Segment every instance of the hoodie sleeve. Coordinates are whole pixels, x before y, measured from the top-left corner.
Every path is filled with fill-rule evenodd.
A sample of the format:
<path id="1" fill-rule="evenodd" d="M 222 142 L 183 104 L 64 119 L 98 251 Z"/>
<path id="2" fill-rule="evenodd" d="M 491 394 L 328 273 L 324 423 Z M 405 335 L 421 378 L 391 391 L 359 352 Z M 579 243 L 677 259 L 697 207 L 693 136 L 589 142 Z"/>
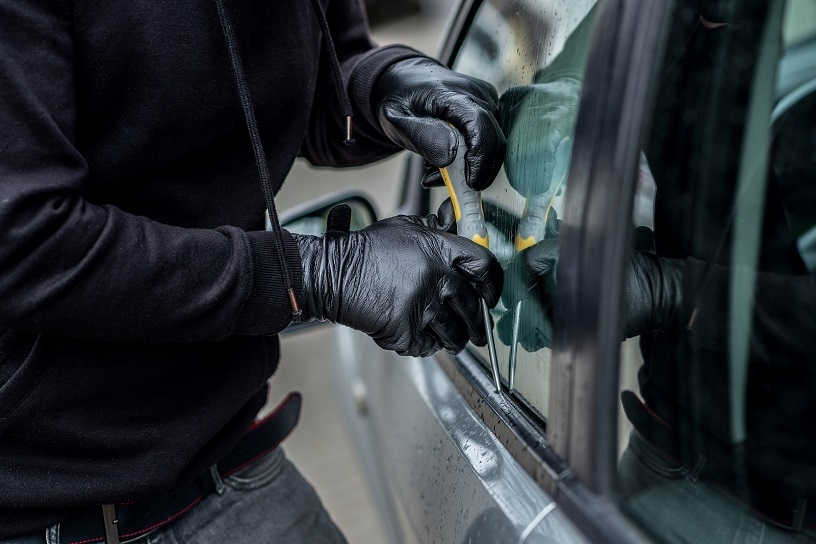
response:
<path id="1" fill-rule="evenodd" d="M 272 259 L 255 259 L 268 250 L 270 232 L 246 233 L 237 228 L 195 229 L 174 227 L 85 199 L 89 168 L 77 146 L 77 114 L 71 8 L 60 2 L 19 2 L 0 0 L 0 183 L 0 327 L 81 338 L 116 341 L 175 342 L 220 339 L 233 334 L 273 334 L 290 322 L 290 311 L 278 264 Z M 298 251 L 290 236 L 285 236 L 287 251 Z"/>
<path id="2" fill-rule="evenodd" d="M 752 357 L 766 361 L 795 361 L 810 362 L 816 349 L 816 338 L 813 333 L 816 328 L 816 277 L 811 274 L 780 274 L 759 271 L 753 276 L 748 276 L 753 283 L 752 293 L 753 297 L 750 334 L 750 345 Z M 693 314 L 696 318 L 688 333 L 689 341 L 694 348 L 726 353 L 729 349 L 730 322 L 732 318 L 730 308 L 732 269 L 726 266 L 714 265 L 687 257 L 684 276 L 683 297 L 683 323 L 688 323 Z"/>
<path id="3" fill-rule="evenodd" d="M 377 46 L 370 37 L 365 11 L 361 0 L 331 0 L 326 15 L 340 64 L 344 82 L 352 104 L 354 145 L 344 145 L 345 121 L 334 87 L 331 70 L 326 52 L 322 54 L 320 74 L 308 131 L 301 153 L 308 161 L 317 166 L 356 166 L 370 163 L 389 156 L 402 149 L 387 138 L 379 125 L 374 114 L 376 104 L 371 103 L 371 89 L 378 76 L 390 65 L 401 60 L 427 55 L 409 47 L 400 45 Z"/>

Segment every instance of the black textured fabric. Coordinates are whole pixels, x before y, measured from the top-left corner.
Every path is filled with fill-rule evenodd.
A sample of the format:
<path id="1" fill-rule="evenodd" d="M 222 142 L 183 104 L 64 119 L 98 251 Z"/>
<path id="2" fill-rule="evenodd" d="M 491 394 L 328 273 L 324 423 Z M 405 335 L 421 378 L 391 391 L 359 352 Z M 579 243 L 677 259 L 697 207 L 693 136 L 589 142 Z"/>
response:
<path id="1" fill-rule="evenodd" d="M 75 507 L 135 500 L 170 492 L 208 467 L 237 441 L 266 399 L 266 382 L 278 363 L 278 332 L 288 324 L 292 313 L 281 280 L 280 263 L 270 252 L 272 234 L 263 231 L 264 202 L 215 4 L 210 0 L 113 4 L 97 1 L 0 1 L 0 253 L 0 539 L 39 530 L 69 516 Z M 345 127 L 323 53 L 318 21 L 307 1 L 227 2 L 253 101 L 274 190 L 279 188 L 298 153 L 319 166 L 360 165 L 386 156 L 398 148 L 360 115 L 355 146 L 342 145 Z M 401 48 L 375 49 L 368 36 L 361 4 L 351 0 L 333 0 L 325 11 L 356 112 L 372 108 L 358 99 L 369 91 L 355 88 L 355 71 L 378 74 L 392 61 L 419 53 Z M 284 248 L 299 279 L 299 255 L 292 239 L 284 233 Z"/>

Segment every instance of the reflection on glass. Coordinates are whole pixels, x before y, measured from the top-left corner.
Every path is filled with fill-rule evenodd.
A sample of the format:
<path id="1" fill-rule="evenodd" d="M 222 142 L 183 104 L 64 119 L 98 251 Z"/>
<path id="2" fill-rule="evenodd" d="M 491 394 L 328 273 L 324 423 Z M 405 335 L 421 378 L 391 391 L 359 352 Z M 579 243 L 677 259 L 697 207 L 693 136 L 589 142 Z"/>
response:
<path id="1" fill-rule="evenodd" d="M 810 1 L 722 0 L 715 2 L 680 0 L 673 12 L 655 85 L 654 104 L 642 147 L 650 180 L 636 198 L 647 204 L 655 190 L 653 217 L 645 221 L 646 205 L 635 205 L 636 230 L 625 286 L 622 322 L 625 337 L 639 336 L 639 351 L 630 340 L 623 349 L 622 380 L 629 382 L 621 398 L 626 419 L 634 428 L 623 448 L 618 475 L 621 506 L 661 542 L 816 542 L 816 354 L 816 273 L 813 242 L 816 223 L 816 14 Z"/>
<path id="2" fill-rule="evenodd" d="M 490 188 L 483 192 L 483 205 L 489 225 L 490 247 L 505 267 L 504 294 L 493 315 L 503 375 L 533 408 L 546 416 L 549 381 L 552 305 L 558 250 L 558 221 L 562 213 L 574 130 L 593 18 L 595 0 L 489 0 L 482 4 L 454 62 L 454 69 L 490 81 L 500 92 L 502 124 L 509 145 L 503 171 Z"/>

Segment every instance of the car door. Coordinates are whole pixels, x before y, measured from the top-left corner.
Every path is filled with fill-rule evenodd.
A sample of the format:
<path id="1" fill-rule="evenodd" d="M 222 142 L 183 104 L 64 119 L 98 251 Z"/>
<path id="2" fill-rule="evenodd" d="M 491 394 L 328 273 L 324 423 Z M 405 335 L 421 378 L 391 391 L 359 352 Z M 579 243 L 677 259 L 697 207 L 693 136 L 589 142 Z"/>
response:
<path id="1" fill-rule="evenodd" d="M 653 59 L 657 51 L 666 7 L 660 3 L 627 1 L 494 0 L 461 2 L 453 15 L 439 57 L 455 69 L 492 82 L 502 97 L 503 123 L 508 136 L 508 158 L 497 181 L 482 195 L 491 248 L 509 271 L 520 258 L 525 224 L 543 226 L 533 241 L 551 239 L 560 252 L 558 283 L 552 307 L 543 307 L 538 292 L 506 300 L 492 311 L 504 390 L 495 391 L 485 349 L 471 346 L 458 355 L 441 354 L 427 359 L 400 358 L 377 349 L 370 339 L 349 330 L 337 330 L 337 357 L 333 370 L 347 420 L 394 542 L 638 542 L 642 534 L 601 491 L 614 470 L 616 391 L 601 387 L 603 374 L 617 365 L 617 313 L 608 300 L 621 280 L 629 234 L 628 216 L 639 163 L 639 135 Z M 421 190 L 422 161 L 414 158 L 406 167 L 399 213 L 431 213 L 446 196 L 444 189 Z M 543 175 L 537 156 L 547 145 L 555 161 Z M 505 292 L 524 291 L 523 278 L 508 274 Z M 554 101 L 562 101 L 556 112 L 548 111 Z"/>
<path id="2" fill-rule="evenodd" d="M 722 24 L 697 2 L 510 0 L 462 1 L 452 17 L 439 57 L 455 69 L 492 82 L 500 93 L 508 153 L 501 175 L 482 195 L 491 248 L 506 269 L 505 296 L 492 313 L 503 390 L 496 392 L 486 349 L 470 346 L 459 355 L 440 354 L 428 359 L 404 359 L 379 351 L 369 339 L 347 330 L 338 331 L 337 383 L 354 435 L 394 542 L 630 542 L 681 539 L 687 529 L 693 535 L 694 520 L 678 527 L 663 515 L 684 490 L 663 495 L 623 493 L 617 467 L 632 426 L 621 411 L 620 389 L 639 390 L 636 372 L 664 330 L 625 340 L 631 251 L 655 249 L 652 242 L 637 237 L 653 229 L 662 256 L 694 259 L 705 247 L 741 265 L 727 269 L 711 293 L 730 293 L 728 341 L 731 377 L 724 384 L 737 427 L 750 437 L 756 388 L 746 390 L 757 364 L 778 343 L 767 341 L 758 355 L 750 331 L 780 328 L 739 318 L 766 307 L 753 300 L 750 287 L 767 273 L 794 275 L 800 297 L 782 329 L 810 331 L 813 203 L 808 183 L 814 161 L 806 142 L 812 105 L 812 63 L 803 60 L 814 35 L 807 23 L 808 2 L 732 2 L 733 7 L 754 7 L 739 24 Z M 444 189 L 421 190 L 422 161 L 414 157 L 406 167 L 399 212 L 429 214 L 448 196 Z M 668 358 L 687 362 L 691 378 L 678 372 L 674 386 L 697 408 L 710 391 L 702 378 L 717 365 L 677 348 Z M 711 56 L 703 43 L 699 53 L 715 66 L 672 80 L 691 42 L 678 29 L 703 35 L 721 30 Z M 800 198 L 755 198 L 765 192 L 744 189 L 756 173 L 773 172 L 773 184 L 793 183 Z M 688 253 L 666 249 L 667 213 L 690 239 Z M 531 282 L 526 267 L 532 246 L 558 272 Z M 781 222 L 767 235 L 768 218 L 787 217 L 795 234 L 783 253 L 770 242 L 787 238 Z M 687 190 L 672 192 L 666 182 L 686 167 L 698 174 L 685 177 Z M 801 531 L 806 492 L 794 502 L 791 525 Z M 690 320 L 689 336 L 719 331 L 710 322 Z M 714 211 L 723 215 L 727 229 L 709 229 L 701 219 Z M 695 449 L 705 425 L 690 425 Z M 682 483 L 698 476 L 682 466 Z M 784 254 L 787 269 L 769 256 Z M 802 347 L 787 350 L 802 359 Z M 725 520 L 713 527 L 729 531 Z"/>

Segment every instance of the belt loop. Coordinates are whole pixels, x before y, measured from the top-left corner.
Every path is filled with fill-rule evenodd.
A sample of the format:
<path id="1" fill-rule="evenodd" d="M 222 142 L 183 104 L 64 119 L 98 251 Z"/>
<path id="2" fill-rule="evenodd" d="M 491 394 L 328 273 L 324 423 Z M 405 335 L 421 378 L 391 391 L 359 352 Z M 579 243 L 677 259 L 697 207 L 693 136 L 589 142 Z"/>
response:
<path id="1" fill-rule="evenodd" d="M 106 541 L 107 544 L 120 544 L 118 526 L 119 520 L 116 515 L 114 504 L 107 504 L 102 506 L 103 523 Z"/>
<path id="2" fill-rule="evenodd" d="M 688 476 L 691 481 L 695 483 L 699 480 L 700 475 L 705 466 L 707 460 L 704 455 L 700 455 L 697 459 L 695 465 L 691 469 Z"/>
<path id="3" fill-rule="evenodd" d="M 47 544 L 60 544 L 60 523 L 50 527 L 46 531 L 45 540 Z"/>
<path id="4" fill-rule="evenodd" d="M 214 485 L 214 490 L 218 495 L 222 495 L 225 491 L 226 487 L 220 474 L 218 470 L 217 464 L 211 466 L 210 470 L 210 474 Z"/>
<path id="5" fill-rule="evenodd" d="M 798 497 L 796 500 L 796 504 L 793 513 L 792 531 L 801 532 L 803 528 L 804 521 L 807 504 L 807 499 L 803 497 Z"/>

